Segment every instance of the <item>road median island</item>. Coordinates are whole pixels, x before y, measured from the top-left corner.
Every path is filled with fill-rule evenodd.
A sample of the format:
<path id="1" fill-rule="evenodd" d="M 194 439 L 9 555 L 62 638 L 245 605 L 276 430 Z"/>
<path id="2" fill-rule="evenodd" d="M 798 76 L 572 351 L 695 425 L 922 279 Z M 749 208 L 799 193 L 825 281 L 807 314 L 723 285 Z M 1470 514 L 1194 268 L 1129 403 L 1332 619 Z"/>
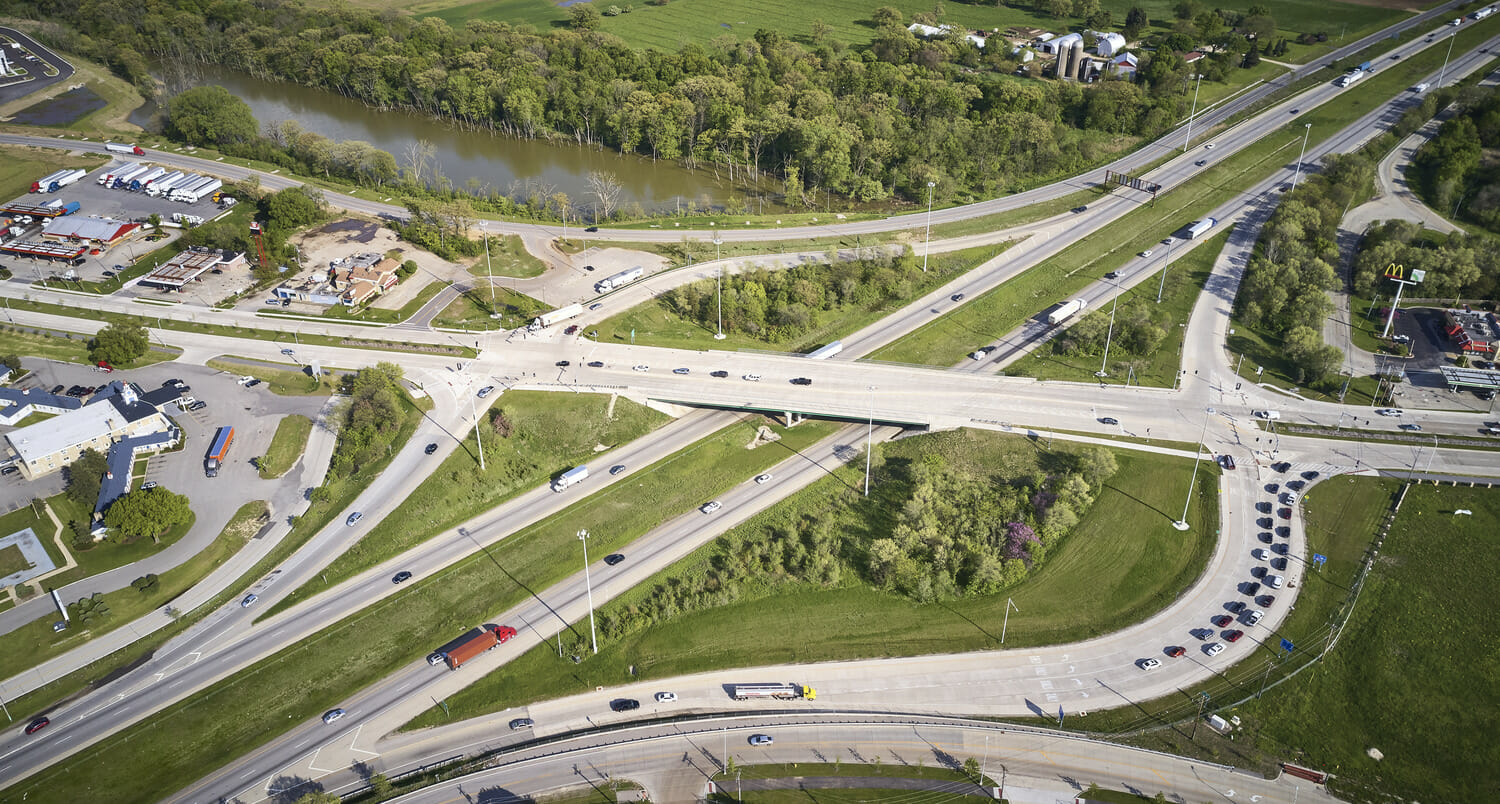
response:
<path id="1" fill-rule="evenodd" d="M 1007 598 L 1029 614 L 1010 618 L 1006 648 L 1058 644 L 1109 633 L 1161 610 L 1199 578 L 1213 549 L 1218 512 L 1211 464 L 1202 464 L 1188 538 L 1171 526 L 1169 510 L 1180 510 L 1193 461 L 1127 450 L 1109 450 L 1116 464 L 1086 509 L 1062 513 L 1063 499 L 1051 510 L 1078 524 L 1044 542 L 1045 560 L 1027 578 L 982 593 L 962 594 L 922 587 L 925 563 L 898 558 L 887 572 L 891 585 L 870 578 L 868 560 L 883 534 L 912 530 L 900 517 L 911 499 L 950 487 L 905 477 L 912 467 L 941 457 L 957 476 L 989 477 L 1000 506 L 1021 505 L 1025 479 L 1057 472 L 1097 450 L 1058 441 L 1053 451 L 1027 439 L 982 431 L 961 430 L 902 439 L 879 447 L 872 497 L 862 498 L 863 462 L 843 466 L 598 609 L 600 653 L 566 649 L 559 659 L 557 645 L 539 645 L 444 701 L 449 711 L 431 708 L 403 728 L 421 728 L 622 683 L 738 667 L 997 649 Z M 788 612 L 795 612 L 796 639 L 766 639 L 769 634 L 786 634 Z M 967 498 L 972 477 L 951 496 Z M 1002 526 L 999 538 L 1009 540 L 1009 526 Z M 568 653 L 587 657 L 575 665 Z"/>
<path id="2" fill-rule="evenodd" d="M 835 425 L 810 420 L 781 433 L 782 440 L 766 449 L 746 450 L 760 420 L 739 422 L 638 473 L 638 478 L 582 500 L 576 506 L 509 536 L 486 552 L 472 555 L 429 578 L 421 580 L 218 683 L 11 786 L 6 792 L 33 801 L 73 802 L 90 799 L 90 790 L 109 789 L 112 803 L 154 801 L 193 782 L 263 742 L 328 710 L 328 701 L 342 700 L 425 654 L 433 646 L 531 597 L 531 590 L 546 589 L 578 570 L 577 531 L 581 526 L 591 531 L 591 554 L 620 548 L 670 518 L 819 440 L 835 429 Z"/>
<path id="3" fill-rule="evenodd" d="M 283 476 L 301 458 L 312 431 L 312 421 L 304 415 L 287 415 L 281 419 L 264 456 L 257 458 L 256 462 L 260 477 L 267 479 L 273 479 Z"/>

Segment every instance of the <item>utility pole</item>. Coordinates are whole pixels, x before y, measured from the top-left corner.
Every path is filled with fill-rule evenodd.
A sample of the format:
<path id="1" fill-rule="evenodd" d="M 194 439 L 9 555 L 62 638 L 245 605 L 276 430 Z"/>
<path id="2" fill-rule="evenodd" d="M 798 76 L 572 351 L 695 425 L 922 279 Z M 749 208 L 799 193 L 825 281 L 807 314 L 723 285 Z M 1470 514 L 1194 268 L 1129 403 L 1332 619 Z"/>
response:
<path id="1" fill-rule="evenodd" d="M 1108 360 L 1119 293 L 1120 293 L 1118 278 L 1114 280 L 1115 289 L 1115 293 L 1112 299 L 1111 314 L 1101 369 L 1094 375 L 1102 379 L 1108 376 L 1107 371 Z"/>
<path id="2" fill-rule="evenodd" d="M 930 250 L 930 234 L 931 214 L 933 199 L 933 192 L 936 182 L 930 181 L 926 183 L 929 190 L 929 202 L 926 223 L 926 232 L 924 246 L 923 264 L 922 269 L 925 274 L 927 270 L 928 253 Z"/>
<path id="3" fill-rule="evenodd" d="M 1295 190 L 1299 179 L 1305 153 L 1306 146 L 1310 132 L 1311 123 L 1305 123 L 1305 129 L 1304 138 L 1296 170 L 1292 184 L 1290 189 Z"/>
<path id="4" fill-rule="evenodd" d="M 1441 88 L 1446 72 L 1446 68 L 1450 58 L 1454 43 L 1456 40 L 1456 36 L 1450 36 L 1450 44 L 1438 79 L 1436 83 L 1436 88 Z"/>
<path id="5" fill-rule="evenodd" d="M 1190 741 L 1194 741 L 1196 736 L 1196 731 L 1198 724 L 1202 719 L 1203 712 L 1209 700 L 1208 694 L 1200 691 L 1199 696 L 1199 703 L 1198 714 L 1194 721 L 1194 727 L 1190 737 Z"/>
<path id="6" fill-rule="evenodd" d="M 1169 268 L 1171 250 L 1173 245 L 1170 241 L 1167 245 L 1167 252 L 1163 262 L 1163 267 L 1161 277 L 1159 283 L 1158 295 L 1156 299 L 1156 303 L 1161 303 L 1163 294 L 1165 277 Z"/>
<path id="7" fill-rule="evenodd" d="M 1196 104 L 1201 86 L 1202 72 L 1197 73 L 1197 83 L 1195 87 L 1194 99 L 1191 110 L 1183 149 L 1184 153 L 1189 149 L 1190 145 L 1192 126 L 1196 110 Z"/>

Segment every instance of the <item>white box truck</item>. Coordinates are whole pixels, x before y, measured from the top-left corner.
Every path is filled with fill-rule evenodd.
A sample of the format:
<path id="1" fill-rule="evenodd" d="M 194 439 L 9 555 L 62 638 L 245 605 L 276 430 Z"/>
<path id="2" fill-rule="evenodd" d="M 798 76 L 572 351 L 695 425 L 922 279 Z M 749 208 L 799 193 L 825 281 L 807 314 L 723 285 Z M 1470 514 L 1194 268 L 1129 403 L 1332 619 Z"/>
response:
<path id="1" fill-rule="evenodd" d="M 562 492 L 587 478 L 589 474 L 588 470 L 586 466 L 578 466 L 565 472 L 552 481 L 551 487 L 554 492 Z"/>

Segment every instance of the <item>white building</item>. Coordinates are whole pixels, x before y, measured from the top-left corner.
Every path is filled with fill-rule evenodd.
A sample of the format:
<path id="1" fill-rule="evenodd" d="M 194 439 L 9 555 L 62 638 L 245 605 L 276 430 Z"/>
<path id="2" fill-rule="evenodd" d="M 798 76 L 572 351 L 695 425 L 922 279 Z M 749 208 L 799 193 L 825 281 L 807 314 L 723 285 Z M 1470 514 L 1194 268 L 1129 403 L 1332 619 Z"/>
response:
<path id="1" fill-rule="evenodd" d="M 1110 32 L 1108 33 L 1097 34 L 1097 44 L 1096 51 L 1097 55 L 1107 58 L 1112 57 L 1125 49 L 1126 45 L 1125 38 L 1120 33 Z"/>
<path id="2" fill-rule="evenodd" d="M 1037 49 L 1042 52 L 1055 55 L 1059 53 L 1064 52 L 1075 42 L 1082 42 L 1082 35 L 1078 33 L 1069 33 L 1056 38 L 1041 42 L 1037 45 Z"/>

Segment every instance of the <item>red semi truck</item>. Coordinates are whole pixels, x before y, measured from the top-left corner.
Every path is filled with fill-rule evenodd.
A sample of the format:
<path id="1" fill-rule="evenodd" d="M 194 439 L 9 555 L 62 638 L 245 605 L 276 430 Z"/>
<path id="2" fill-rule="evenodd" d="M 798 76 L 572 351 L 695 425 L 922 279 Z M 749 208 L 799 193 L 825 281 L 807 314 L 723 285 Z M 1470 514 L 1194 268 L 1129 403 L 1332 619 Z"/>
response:
<path id="1" fill-rule="evenodd" d="M 231 425 L 219 428 L 207 454 L 205 458 L 205 473 L 207 477 L 216 477 L 226 457 L 234 437 L 234 429 Z"/>
<path id="2" fill-rule="evenodd" d="M 516 634 L 516 630 L 508 626 L 494 626 L 476 629 L 460 642 L 450 646 L 443 653 L 444 659 L 451 670 L 456 670 L 463 664 L 488 650 L 513 638 Z"/>

